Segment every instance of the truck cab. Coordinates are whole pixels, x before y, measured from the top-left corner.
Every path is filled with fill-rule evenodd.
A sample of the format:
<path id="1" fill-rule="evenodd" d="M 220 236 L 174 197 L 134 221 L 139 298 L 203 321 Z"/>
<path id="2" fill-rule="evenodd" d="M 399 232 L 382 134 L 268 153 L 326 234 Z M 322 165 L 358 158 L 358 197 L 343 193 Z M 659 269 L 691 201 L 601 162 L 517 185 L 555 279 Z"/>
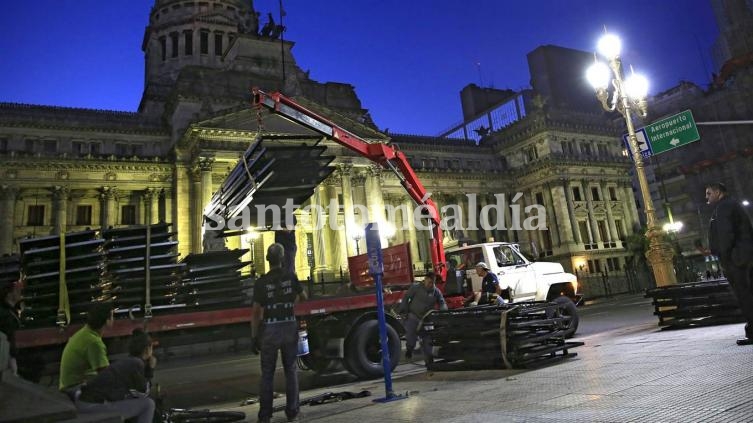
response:
<path id="1" fill-rule="evenodd" d="M 576 304 L 581 299 L 577 293 L 578 285 L 576 276 L 566 272 L 561 264 L 549 262 L 532 262 L 521 253 L 518 244 L 502 242 L 491 242 L 462 246 L 451 247 L 446 250 L 446 260 L 449 272 L 455 271 L 459 281 L 465 281 L 465 290 L 476 292 L 481 290 L 481 278 L 475 271 L 476 263 L 485 262 L 492 273 L 496 275 L 503 291 L 509 289 L 509 301 L 551 301 L 559 303 L 565 313 L 572 317 L 571 331 L 570 335 L 574 334 L 578 324 Z"/>

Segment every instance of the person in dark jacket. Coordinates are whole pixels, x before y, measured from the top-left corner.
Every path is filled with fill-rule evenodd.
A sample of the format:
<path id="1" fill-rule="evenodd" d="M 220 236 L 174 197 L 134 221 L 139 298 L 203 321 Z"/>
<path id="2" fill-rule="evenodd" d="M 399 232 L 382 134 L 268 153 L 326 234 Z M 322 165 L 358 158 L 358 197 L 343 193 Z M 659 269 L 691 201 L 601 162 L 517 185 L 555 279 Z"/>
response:
<path id="1" fill-rule="evenodd" d="M 429 365 L 432 361 L 432 347 L 431 338 L 424 332 L 417 330 L 422 319 L 427 312 L 438 307 L 442 310 L 447 310 L 447 305 L 441 292 L 436 286 L 436 275 L 432 272 L 428 272 L 425 276 L 422 284 L 415 284 L 411 286 L 404 296 L 399 306 L 398 311 L 405 316 L 404 327 L 406 331 L 406 359 L 411 359 L 420 331 L 422 348 L 425 362 Z"/>
<path id="2" fill-rule="evenodd" d="M 0 330 L 6 337 L 10 347 L 10 359 L 8 364 L 10 371 L 14 374 L 18 373 L 17 359 L 18 355 L 15 339 L 15 333 L 21 326 L 18 308 L 18 303 L 21 301 L 23 285 L 21 280 L 3 284 L 5 285 L 0 287 Z"/>
<path id="3" fill-rule="evenodd" d="M 719 257 L 720 263 L 737 299 L 742 314 L 747 321 L 745 328 L 746 337 L 738 340 L 737 345 L 748 345 L 753 344 L 753 291 L 751 285 L 751 270 L 753 270 L 753 228 L 749 217 L 739 201 L 727 195 L 727 190 L 723 183 L 713 183 L 706 186 L 705 194 L 708 204 L 715 206 L 710 222 L 709 231 L 709 241 L 711 253 Z"/>
<path id="4" fill-rule="evenodd" d="M 262 423 L 270 421 L 273 409 L 273 385 L 278 353 L 281 353 L 286 382 L 286 407 L 285 411 L 288 421 L 295 421 L 299 413 L 299 392 L 297 370 L 298 327 L 294 312 L 294 303 L 305 297 L 301 286 L 296 276 L 285 267 L 285 251 L 283 245 L 275 243 L 268 248 L 266 258 L 270 266 L 270 271 L 255 282 L 251 317 L 252 337 L 252 347 L 255 353 L 261 353 L 260 361 L 261 369 L 258 421 Z"/>
<path id="5" fill-rule="evenodd" d="M 78 397 L 75 402 L 77 410 L 82 413 L 109 412 L 121 415 L 125 419 L 135 418 L 136 423 L 151 423 L 154 417 L 155 403 L 149 396 L 149 385 L 148 376 L 156 364 L 156 360 L 153 355 L 152 339 L 142 330 L 135 330 L 129 344 L 129 354 L 127 358 L 115 361 L 82 386 Z"/>

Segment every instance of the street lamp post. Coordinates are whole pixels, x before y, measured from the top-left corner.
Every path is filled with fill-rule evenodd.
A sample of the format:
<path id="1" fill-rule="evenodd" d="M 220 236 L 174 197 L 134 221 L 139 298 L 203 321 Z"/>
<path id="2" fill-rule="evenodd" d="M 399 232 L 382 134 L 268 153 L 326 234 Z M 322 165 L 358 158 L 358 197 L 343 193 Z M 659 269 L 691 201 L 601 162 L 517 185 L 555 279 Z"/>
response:
<path id="1" fill-rule="evenodd" d="M 622 63 L 620 58 L 621 40 L 613 34 L 605 34 L 598 42 L 598 50 L 608 61 L 608 65 L 597 60 L 587 71 L 587 78 L 596 90 L 597 97 L 606 111 L 618 111 L 625 119 L 628 131 L 629 147 L 634 160 L 636 172 L 644 204 L 648 228 L 646 234 L 649 244 L 646 256 L 654 274 L 657 286 L 671 285 L 676 283 L 673 261 L 674 251 L 666 240 L 662 229 L 657 225 L 654 208 L 640 150 L 638 144 L 632 119 L 634 110 L 642 116 L 647 115 L 647 104 L 648 82 L 644 77 L 632 73 L 627 79 L 623 79 Z M 611 100 L 609 89 L 610 82 L 612 87 Z"/>

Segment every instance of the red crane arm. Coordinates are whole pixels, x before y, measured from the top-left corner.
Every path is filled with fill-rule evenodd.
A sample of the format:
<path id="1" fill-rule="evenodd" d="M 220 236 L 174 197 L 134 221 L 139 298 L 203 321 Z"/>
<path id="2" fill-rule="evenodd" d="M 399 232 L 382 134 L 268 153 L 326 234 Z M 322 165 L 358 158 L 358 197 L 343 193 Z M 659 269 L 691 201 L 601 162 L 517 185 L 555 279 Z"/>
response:
<path id="1" fill-rule="evenodd" d="M 429 198 L 430 196 L 410 165 L 404 153 L 398 150 L 394 146 L 382 143 L 370 143 L 356 135 L 340 127 L 331 121 L 306 108 L 278 92 L 268 93 L 253 87 L 253 106 L 258 107 L 266 107 L 275 113 L 295 123 L 300 124 L 321 134 L 356 153 L 393 171 L 412 200 L 422 207 L 422 216 L 430 221 L 431 225 L 430 253 L 434 269 L 445 280 L 444 254 L 440 216 L 435 203 Z"/>

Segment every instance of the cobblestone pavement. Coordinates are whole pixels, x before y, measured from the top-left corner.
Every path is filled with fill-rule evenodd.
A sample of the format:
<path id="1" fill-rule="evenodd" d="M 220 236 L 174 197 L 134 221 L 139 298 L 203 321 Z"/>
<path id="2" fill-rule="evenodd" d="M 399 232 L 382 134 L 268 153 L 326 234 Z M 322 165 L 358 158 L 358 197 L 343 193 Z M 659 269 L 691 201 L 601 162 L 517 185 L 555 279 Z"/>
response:
<path id="1" fill-rule="evenodd" d="M 401 365 L 403 376 L 395 379 L 393 384 L 395 393 L 410 393 L 407 399 L 385 403 L 374 403 L 373 399 L 385 396 L 382 380 L 368 381 L 300 393 L 305 398 L 327 391 L 357 391 L 367 389 L 374 393 L 372 397 L 302 408 L 302 421 L 335 423 L 356 422 L 621 422 L 753 422 L 753 346 L 736 346 L 735 341 L 743 332 L 743 325 L 739 324 L 660 332 L 654 324 L 624 328 L 583 338 L 587 345 L 575 349 L 579 356 L 534 370 L 510 370 L 425 372 L 419 362 Z M 246 412 L 250 422 L 256 421 L 257 405 L 236 408 Z M 281 412 L 274 421 L 287 421 Z"/>

